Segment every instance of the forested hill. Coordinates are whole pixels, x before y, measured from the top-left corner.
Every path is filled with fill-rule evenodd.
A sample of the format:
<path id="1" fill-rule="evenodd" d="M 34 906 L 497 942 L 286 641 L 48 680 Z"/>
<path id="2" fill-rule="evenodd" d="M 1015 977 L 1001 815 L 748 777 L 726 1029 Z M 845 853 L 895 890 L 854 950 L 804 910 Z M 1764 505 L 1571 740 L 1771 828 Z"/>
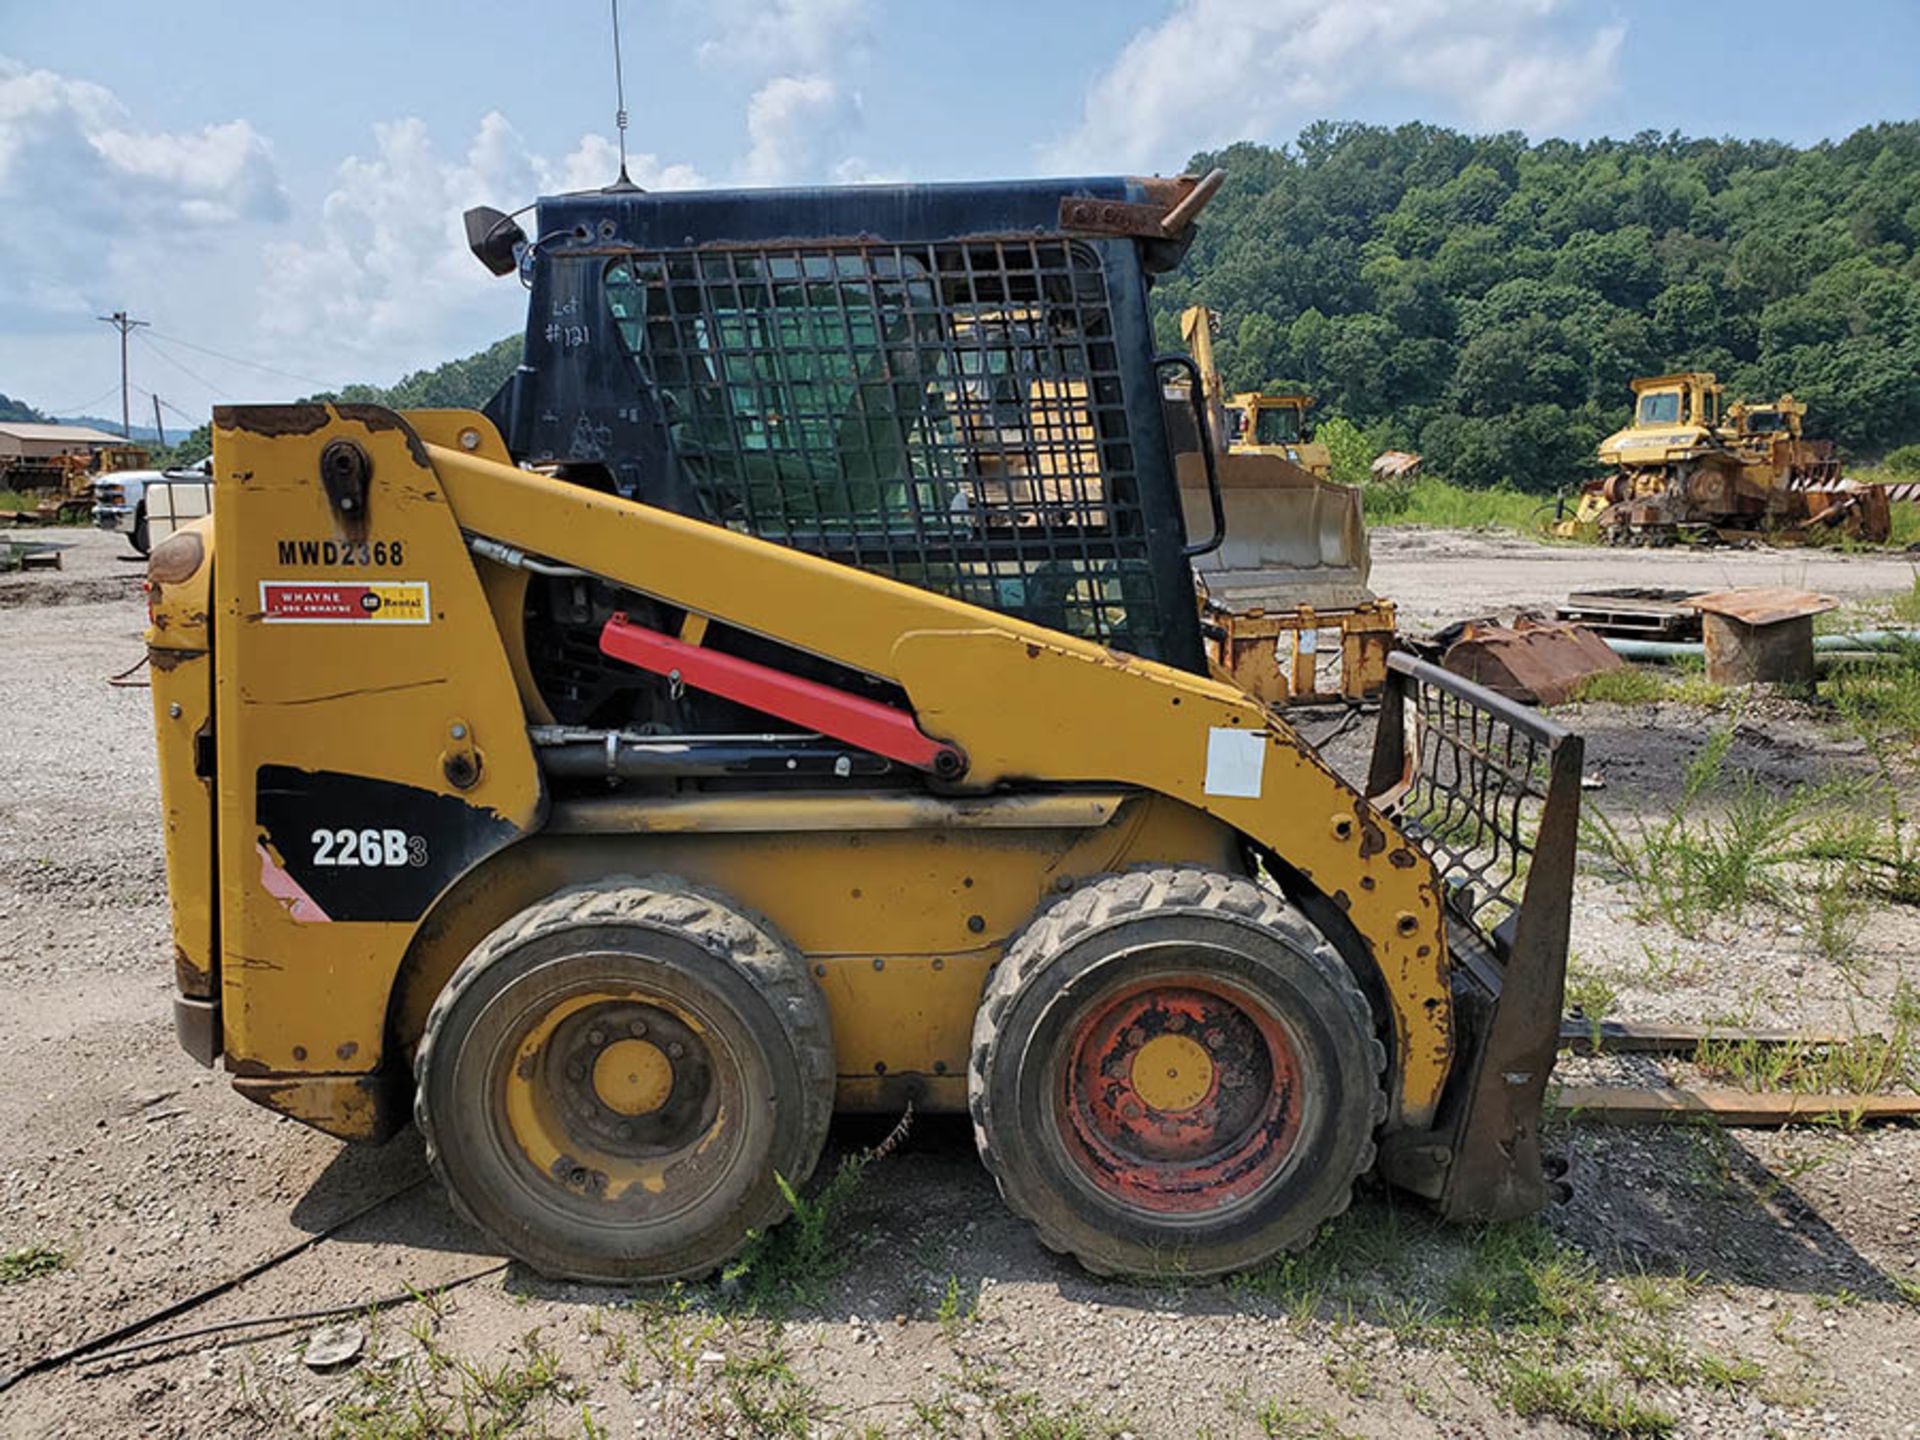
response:
<path id="1" fill-rule="evenodd" d="M 325 392 L 306 398 L 377 404 L 394 408 L 482 408 L 518 365 L 522 352 L 522 336 L 517 332 L 472 355 L 410 374 L 388 387 L 352 383 L 335 392 Z"/>
<path id="2" fill-rule="evenodd" d="M 1544 491 L 1589 475 L 1597 440 L 1628 420 L 1630 378 L 1691 368 L 1717 371 L 1732 399 L 1793 392 L 1811 406 L 1810 434 L 1839 440 L 1851 456 L 1867 460 L 1920 437 L 1920 122 L 1882 125 L 1804 151 L 1774 142 L 1691 140 L 1647 134 L 1623 141 L 1529 143 L 1517 134 L 1476 137 L 1434 127 L 1315 124 L 1283 150 L 1245 144 L 1193 158 L 1194 171 L 1222 165 L 1229 179 L 1202 219 L 1188 259 L 1153 291 L 1162 348 L 1178 348 L 1177 312 L 1190 303 L 1210 305 L 1224 321 L 1217 351 L 1231 389 L 1302 387 L 1319 396 L 1321 417 L 1344 416 L 1366 432 L 1338 450 L 1363 457 L 1390 447 L 1423 452 L 1430 470 L 1469 486 L 1509 483 Z M 347 386 L 337 398 L 405 406 L 481 406 L 519 362 L 517 334 L 474 355 L 408 376 L 391 387 Z"/>
<path id="3" fill-rule="evenodd" d="M 1588 472 L 1595 442 L 1627 421 L 1630 377 L 1694 368 L 1717 371 L 1731 399 L 1790 390 L 1810 405 L 1809 433 L 1839 440 L 1851 455 L 1869 458 L 1920 436 L 1920 123 L 1884 124 L 1805 150 L 1773 142 L 1691 140 L 1648 133 L 1626 141 L 1529 143 L 1518 134 L 1475 137 L 1419 124 L 1392 128 L 1319 123 L 1282 150 L 1244 144 L 1193 159 L 1195 173 L 1219 165 L 1228 173 L 1183 266 L 1158 282 L 1153 299 L 1163 348 L 1178 347 L 1177 312 L 1199 302 L 1221 313 L 1218 355 L 1230 389 L 1303 387 L 1320 397 L 1320 413 L 1352 419 L 1373 447 L 1420 450 L 1432 469 L 1460 483 L 1549 489 Z"/>

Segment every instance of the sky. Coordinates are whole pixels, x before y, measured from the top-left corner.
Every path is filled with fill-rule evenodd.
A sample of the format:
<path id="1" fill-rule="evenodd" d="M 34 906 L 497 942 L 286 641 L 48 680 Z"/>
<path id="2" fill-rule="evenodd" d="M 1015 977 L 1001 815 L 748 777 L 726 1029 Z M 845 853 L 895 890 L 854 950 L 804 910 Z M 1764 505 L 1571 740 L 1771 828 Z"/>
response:
<path id="1" fill-rule="evenodd" d="M 0 0 L 0 389 L 52 413 L 118 413 L 118 337 L 95 317 L 121 309 L 150 323 L 130 343 L 136 424 L 160 396 L 170 426 L 203 420 L 215 402 L 277 401 L 354 381 L 380 383 L 470 352 L 522 327 L 523 291 L 488 275 L 464 248 L 459 215 L 473 203 L 513 210 L 542 193 L 604 185 L 615 176 L 615 97 L 607 0 L 498 4 L 485 0 L 331 0 L 327 6 L 240 0 Z M 1816 143 L 1877 121 L 1916 118 L 1920 7 L 1911 0 L 1830 0 L 1811 25 L 1804 5 L 1754 0 L 1734 6 L 1622 0 L 622 0 L 630 172 L 646 188 L 941 180 L 1042 174 L 1177 173 L 1193 153 L 1243 139 L 1282 144 L 1315 119 L 1427 123 L 1580 139 L 1653 130 Z"/>

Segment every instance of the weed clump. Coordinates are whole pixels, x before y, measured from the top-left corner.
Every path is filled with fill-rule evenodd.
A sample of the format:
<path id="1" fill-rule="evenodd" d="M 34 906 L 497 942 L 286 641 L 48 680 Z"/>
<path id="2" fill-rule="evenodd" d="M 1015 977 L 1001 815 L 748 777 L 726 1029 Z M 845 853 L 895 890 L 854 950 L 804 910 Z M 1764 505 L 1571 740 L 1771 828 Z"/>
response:
<path id="1" fill-rule="evenodd" d="M 34 1244 L 0 1252 L 0 1286 L 20 1283 L 64 1269 L 70 1264 L 70 1257 L 63 1251 L 50 1245 Z"/>

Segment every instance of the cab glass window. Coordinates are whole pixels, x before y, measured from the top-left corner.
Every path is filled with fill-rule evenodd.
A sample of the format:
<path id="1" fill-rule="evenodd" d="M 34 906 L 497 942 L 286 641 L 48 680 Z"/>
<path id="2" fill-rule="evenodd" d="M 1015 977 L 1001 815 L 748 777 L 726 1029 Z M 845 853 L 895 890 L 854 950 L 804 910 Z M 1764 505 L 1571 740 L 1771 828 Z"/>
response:
<path id="1" fill-rule="evenodd" d="M 1296 443 L 1299 439 L 1298 413 L 1292 409 L 1262 407 L 1257 412 L 1255 443 L 1266 445 L 1278 445 Z"/>
<path id="2" fill-rule="evenodd" d="M 1681 411 L 1681 397 L 1679 391 L 1663 391 L 1643 395 L 1640 400 L 1637 421 L 1642 426 L 1678 423 Z"/>

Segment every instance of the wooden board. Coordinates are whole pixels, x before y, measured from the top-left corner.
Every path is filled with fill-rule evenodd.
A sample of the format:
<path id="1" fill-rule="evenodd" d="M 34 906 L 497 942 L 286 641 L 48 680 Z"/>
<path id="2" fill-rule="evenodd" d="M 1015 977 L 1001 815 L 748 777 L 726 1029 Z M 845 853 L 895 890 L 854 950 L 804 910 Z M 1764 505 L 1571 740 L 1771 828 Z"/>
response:
<path id="1" fill-rule="evenodd" d="M 1772 1127 L 1835 1115 L 1866 1120 L 1920 1119 L 1920 1095 L 1879 1095 L 1756 1093 L 1732 1089 L 1639 1088 L 1607 1085 L 1563 1086 L 1553 1101 L 1555 1111 L 1575 1117 L 1618 1123 L 1680 1123 L 1702 1118 L 1733 1126 Z"/>
<path id="2" fill-rule="evenodd" d="M 1561 1022 L 1560 1042 L 1575 1054 L 1653 1054 L 1692 1055 L 1704 1041 L 1771 1046 L 1837 1046 L 1878 1036 L 1852 1036 L 1788 1029 L 1759 1029 L 1710 1025 L 1606 1021 L 1594 1022 L 1570 1016 Z"/>

